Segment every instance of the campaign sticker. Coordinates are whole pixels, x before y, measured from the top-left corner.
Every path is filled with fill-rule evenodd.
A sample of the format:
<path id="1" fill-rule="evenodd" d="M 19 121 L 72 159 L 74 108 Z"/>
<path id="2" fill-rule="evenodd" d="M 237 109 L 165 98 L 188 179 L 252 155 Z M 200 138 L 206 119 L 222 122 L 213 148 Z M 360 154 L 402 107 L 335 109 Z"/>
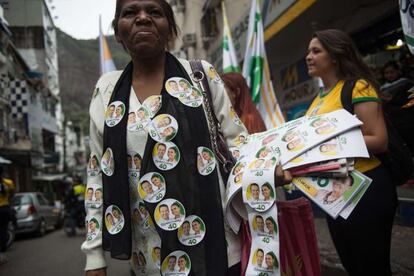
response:
<path id="1" fill-rule="evenodd" d="M 236 146 L 240 146 L 246 142 L 247 142 L 246 139 L 246 135 L 242 134 L 238 135 L 234 140 L 234 142 Z"/>
<path id="2" fill-rule="evenodd" d="M 219 75 L 216 70 L 213 66 L 210 66 L 208 70 L 208 75 L 210 79 L 211 80 L 217 83 L 223 83 L 223 82 L 219 76 Z"/>
<path id="3" fill-rule="evenodd" d="M 251 222 L 251 229 L 257 234 L 255 235 L 261 236 L 275 238 L 278 232 L 278 229 L 276 221 L 271 215 L 267 216 L 264 214 L 255 214 L 252 219 Z"/>
<path id="4" fill-rule="evenodd" d="M 99 160 L 96 154 L 91 154 L 88 162 L 87 171 L 88 176 L 98 176 L 100 173 L 100 165 Z"/>
<path id="5" fill-rule="evenodd" d="M 120 101 L 114 101 L 108 105 L 107 109 L 105 113 L 105 120 L 106 124 L 108 127 L 112 127 L 118 124 L 122 119 L 125 113 L 126 112 L 124 103 Z"/>
<path id="6" fill-rule="evenodd" d="M 128 115 L 128 120 L 127 129 L 130 131 L 145 131 L 147 126 L 151 121 L 150 112 L 145 106 L 141 106 L 141 107 L 137 109 L 137 111 L 130 112 Z"/>
<path id="7" fill-rule="evenodd" d="M 94 217 L 89 217 L 86 219 L 87 229 L 86 241 L 91 241 L 95 239 L 98 235 L 101 230 L 101 227 L 98 219 Z"/>
<path id="8" fill-rule="evenodd" d="M 190 258 L 187 253 L 184 252 L 184 251 L 178 250 L 171 253 L 163 260 L 161 270 L 163 276 L 187 276 L 189 273 L 191 269 L 191 262 Z"/>
<path id="9" fill-rule="evenodd" d="M 207 175 L 211 174 L 214 170 L 216 165 L 216 161 L 214 153 L 208 148 L 206 147 L 198 147 L 197 150 L 197 166 L 198 170 L 201 175 Z"/>
<path id="10" fill-rule="evenodd" d="M 85 192 L 85 206 L 89 208 L 93 208 L 96 209 L 101 207 L 103 202 L 103 190 L 101 185 L 95 184 L 89 184 Z"/>
<path id="11" fill-rule="evenodd" d="M 230 117 L 236 125 L 242 126 L 243 125 L 240 119 L 232 106 L 230 106 L 230 113 L 229 111 Z"/>
<path id="12" fill-rule="evenodd" d="M 302 149 L 305 145 L 305 141 L 304 136 L 303 138 L 301 134 L 298 130 L 292 129 L 294 130 L 289 130 L 285 133 L 281 139 L 282 141 L 286 143 L 286 147 L 288 151 L 298 151 Z"/>
<path id="13" fill-rule="evenodd" d="M 143 201 L 137 201 L 139 202 L 135 203 L 133 208 L 132 215 L 132 220 L 135 225 L 137 225 L 144 230 L 146 230 L 150 228 L 153 224 L 150 216 L 149 213 L 145 207 L 145 205 Z"/>
<path id="14" fill-rule="evenodd" d="M 152 152 L 154 164 L 161 170 L 170 170 L 174 168 L 178 163 L 180 160 L 180 152 L 177 146 L 172 142 L 167 142 L 163 143 L 159 142 L 154 145 L 153 152 L 153 154 Z"/>
<path id="15" fill-rule="evenodd" d="M 202 241 L 205 235 L 206 230 L 206 226 L 201 218 L 195 215 L 191 215 L 186 218 L 179 229 L 178 228 L 177 234 L 179 241 L 184 245 L 188 246 L 192 246 L 196 245 Z"/>
<path id="16" fill-rule="evenodd" d="M 129 176 L 135 178 L 139 178 L 140 171 L 141 167 L 142 158 L 140 154 L 133 151 L 127 153 L 127 160 L 128 172 Z"/>
<path id="17" fill-rule="evenodd" d="M 146 273 L 146 269 L 147 263 L 144 253 L 141 251 L 138 252 L 134 251 L 132 255 L 132 261 L 133 265 L 136 270 L 144 274 Z"/>
<path id="18" fill-rule="evenodd" d="M 259 212 L 263 212 L 268 210 L 273 204 L 275 200 L 275 194 L 274 190 L 270 184 L 270 183 L 266 182 L 262 184 L 257 183 L 253 182 L 248 185 L 247 189 L 243 189 L 244 199 L 248 203 L 250 207 Z"/>
<path id="19" fill-rule="evenodd" d="M 165 87 L 168 93 L 172 96 L 178 98 L 187 96 L 190 92 L 191 94 L 191 85 L 186 79 L 178 77 L 172 77 L 167 80 L 165 84 Z"/>
<path id="20" fill-rule="evenodd" d="M 187 106 L 192 107 L 199 107 L 203 102 L 203 96 L 201 92 L 196 88 L 195 87 L 191 87 L 191 92 L 182 97 L 181 96 L 178 98 L 180 102 Z"/>
<path id="21" fill-rule="evenodd" d="M 152 203 L 156 203 L 160 201 L 164 197 L 166 190 L 165 180 L 163 176 L 156 172 L 150 172 L 141 177 L 138 186 L 138 192 L 140 196 L 144 201 Z"/>
<path id="22" fill-rule="evenodd" d="M 109 233 L 113 235 L 118 233 L 123 229 L 125 222 L 124 217 L 120 209 L 120 208 L 115 205 L 111 205 L 106 209 L 105 214 L 105 222 L 106 228 Z"/>
<path id="23" fill-rule="evenodd" d="M 172 140 L 176 135 L 178 131 L 178 124 L 175 118 L 172 116 L 168 114 L 160 114 L 155 117 L 149 125 L 149 134 L 151 138 L 158 142 L 167 142 Z"/>
<path id="24" fill-rule="evenodd" d="M 272 272 L 278 269 L 279 267 L 279 262 L 277 258 L 275 253 L 272 251 L 267 251 L 267 253 L 264 249 L 260 248 L 257 248 L 253 250 L 253 254 L 251 259 L 251 263 L 253 267 L 254 271 L 259 272 L 258 275 L 267 275 L 266 273 Z"/>
<path id="25" fill-rule="evenodd" d="M 337 138 L 334 138 L 320 145 L 319 146 L 318 148 L 320 153 L 324 155 L 331 156 L 335 156 L 337 155 L 339 150 L 340 150 L 340 145 L 339 147 Z"/>
<path id="26" fill-rule="evenodd" d="M 151 249 L 151 256 L 152 262 L 157 266 L 155 267 L 160 268 L 161 256 L 161 250 L 160 246 L 156 246 Z"/>
<path id="27" fill-rule="evenodd" d="M 152 95 L 154 96 L 150 96 L 145 99 L 142 105 L 150 112 L 150 117 L 153 118 L 160 109 L 162 105 L 162 96 L 158 95 Z"/>
<path id="28" fill-rule="evenodd" d="M 114 161 L 113 153 L 111 148 L 107 148 L 105 152 L 102 157 L 101 162 L 101 168 L 104 174 L 108 176 L 112 176 L 113 175 L 115 166 Z"/>
<path id="29" fill-rule="evenodd" d="M 161 229 L 168 231 L 172 231 L 177 229 L 181 226 L 185 219 L 185 209 L 183 205 L 178 200 L 172 199 L 166 199 L 157 204 L 154 213 L 154 217 L 157 224 Z"/>

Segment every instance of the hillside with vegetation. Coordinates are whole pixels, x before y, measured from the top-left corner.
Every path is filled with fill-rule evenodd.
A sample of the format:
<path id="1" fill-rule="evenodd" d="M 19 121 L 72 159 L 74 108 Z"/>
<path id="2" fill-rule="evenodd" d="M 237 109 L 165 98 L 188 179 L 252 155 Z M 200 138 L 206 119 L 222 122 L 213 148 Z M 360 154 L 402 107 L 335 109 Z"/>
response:
<path id="1" fill-rule="evenodd" d="M 67 119 L 72 121 L 76 124 L 81 126 L 87 133 L 89 122 L 88 108 L 90 100 L 95 84 L 99 77 L 99 46 L 98 39 L 84 40 L 78 40 L 59 30 L 57 33 L 59 72 L 60 90 L 63 110 Z M 107 39 L 111 53 L 113 57 L 115 64 L 118 69 L 123 69 L 129 60 L 129 57 L 120 45 L 115 40 L 114 36 L 109 36 Z"/>

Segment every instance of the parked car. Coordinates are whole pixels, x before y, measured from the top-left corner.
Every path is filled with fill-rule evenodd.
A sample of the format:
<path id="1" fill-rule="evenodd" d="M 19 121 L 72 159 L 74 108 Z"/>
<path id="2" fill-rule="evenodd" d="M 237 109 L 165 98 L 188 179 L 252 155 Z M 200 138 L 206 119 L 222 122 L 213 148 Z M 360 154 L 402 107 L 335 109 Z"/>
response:
<path id="1" fill-rule="evenodd" d="M 42 237 L 48 229 L 54 229 L 59 223 L 59 219 L 60 213 L 56 211 L 55 203 L 47 200 L 42 193 L 36 192 L 28 192 L 26 193 L 17 193 L 12 200 L 12 204 L 16 212 L 16 234 L 27 233 L 35 233 Z"/>

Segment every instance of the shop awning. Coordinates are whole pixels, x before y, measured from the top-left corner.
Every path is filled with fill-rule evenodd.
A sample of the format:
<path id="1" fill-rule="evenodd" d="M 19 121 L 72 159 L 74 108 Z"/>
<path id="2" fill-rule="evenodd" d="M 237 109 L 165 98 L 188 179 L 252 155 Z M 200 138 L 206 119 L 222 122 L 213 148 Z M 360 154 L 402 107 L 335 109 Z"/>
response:
<path id="1" fill-rule="evenodd" d="M 61 180 L 63 181 L 67 175 L 68 174 L 41 174 L 43 175 L 35 176 L 31 179 L 34 181 L 56 181 Z"/>

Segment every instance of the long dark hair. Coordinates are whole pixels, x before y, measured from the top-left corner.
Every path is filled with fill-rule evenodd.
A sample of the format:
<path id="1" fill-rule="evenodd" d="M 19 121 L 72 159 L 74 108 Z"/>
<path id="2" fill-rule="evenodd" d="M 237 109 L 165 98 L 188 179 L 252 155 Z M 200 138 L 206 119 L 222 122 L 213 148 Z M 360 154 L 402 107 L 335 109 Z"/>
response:
<path id="1" fill-rule="evenodd" d="M 322 45 L 327 51 L 332 59 L 335 61 L 336 69 L 338 77 L 343 80 L 353 80 L 364 79 L 378 91 L 379 85 L 372 72 L 365 62 L 363 61 L 361 56 L 350 36 L 341 30 L 333 29 L 328 29 L 326 30 L 316 31 L 312 37 L 318 39 Z"/>
<path id="2" fill-rule="evenodd" d="M 169 27 L 171 38 L 174 38 L 178 36 L 178 31 L 179 29 L 176 23 L 174 13 L 171 6 L 170 5 L 167 1 L 163 0 L 158 0 L 166 16 L 167 20 L 169 24 Z M 117 25 L 120 17 L 121 9 L 124 0 L 117 0 L 116 3 L 116 7 L 115 14 L 114 18 L 112 22 L 112 26 L 115 32 L 116 35 L 117 33 Z"/>
<path id="3" fill-rule="evenodd" d="M 250 91 L 244 78 L 240 73 L 225 73 L 221 75 L 221 77 L 227 88 L 227 92 L 233 94 L 235 97 L 235 102 L 233 107 L 235 111 L 242 121 L 246 127 L 249 133 L 253 133 L 265 131 L 266 127 L 264 122 L 260 114 L 251 99 L 250 95 Z"/>

